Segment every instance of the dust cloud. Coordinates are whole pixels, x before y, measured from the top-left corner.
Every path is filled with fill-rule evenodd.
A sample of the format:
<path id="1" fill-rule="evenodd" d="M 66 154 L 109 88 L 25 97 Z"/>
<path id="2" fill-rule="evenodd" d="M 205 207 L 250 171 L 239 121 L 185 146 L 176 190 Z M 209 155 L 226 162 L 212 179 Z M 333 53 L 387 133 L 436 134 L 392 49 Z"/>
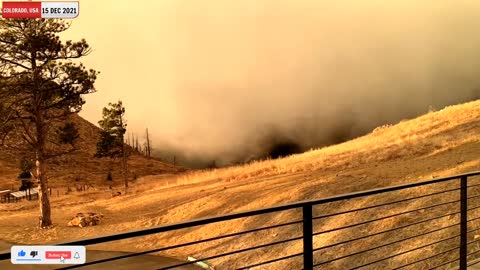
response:
<path id="1" fill-rule="evenodd" d="M 138 85 L 122 92 L 122 76 L 117 77 L 118 96 L 124 100 L 128 110 L 130 127 L 141 135 L 145 126 L 151 131 L 155 148 L 160 155 L 170 160 L 174 154 L 183 165 L 198 167 L 204 166 L 215 160 L 216 164 L 222 166 L 270 155 L 278 156 L 347 140 L 369 132 L 378 125 L 393 123 L 428 112 L 430 106 L 440 109 L 447 105 L 478 99 L 480 94 L 480 2 L 476 0 L 391 0 L 308 1 L 250 0 L 201 0 L 195 1 L 158 1 L 157 17 L 144 16 L 149 23 L 144 23 L 129 46 L 142 43 L 145 50 L 135 49 L 136 60 L 144 64 L 129 64 L 128 78 Z M 125 31 L 139 29 L 133 19 Z M 94 111 L 87 108 L 86 115 Z"/>

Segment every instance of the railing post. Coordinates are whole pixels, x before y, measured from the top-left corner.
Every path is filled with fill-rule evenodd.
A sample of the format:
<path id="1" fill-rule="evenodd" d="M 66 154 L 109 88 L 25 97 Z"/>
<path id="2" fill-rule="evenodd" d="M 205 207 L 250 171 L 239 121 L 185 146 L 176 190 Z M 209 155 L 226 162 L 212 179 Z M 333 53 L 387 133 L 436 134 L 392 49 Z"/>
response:
<path id="1" fill-rule="evenodd" d="M 313 228 L 312 205 L 306 205 L 302 207 L 303 215 L 303 248 L 304 270 L 313 270 Z"/>
<path id="2" fill-rule="evenodd" d="M 462 176 L 460 180 L 460 270 L 467 270 L 467 209 L 468 211 L 467 204 L 467 176 Z"/>

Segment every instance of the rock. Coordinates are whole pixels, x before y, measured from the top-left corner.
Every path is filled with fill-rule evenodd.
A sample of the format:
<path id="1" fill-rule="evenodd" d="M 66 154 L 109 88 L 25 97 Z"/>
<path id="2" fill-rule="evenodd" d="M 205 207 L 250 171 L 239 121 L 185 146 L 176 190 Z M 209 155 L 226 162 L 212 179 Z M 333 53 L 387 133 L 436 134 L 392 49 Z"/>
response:
<path id="1" fill-rule="evenodd" d="M 94 226 L 99 224 L 102 217 L 104 216 L 101 214 L 90 212 L 87 213 L 78 213 L 69 221 L 67 225 L 71 227 L 79 227 Z"/>

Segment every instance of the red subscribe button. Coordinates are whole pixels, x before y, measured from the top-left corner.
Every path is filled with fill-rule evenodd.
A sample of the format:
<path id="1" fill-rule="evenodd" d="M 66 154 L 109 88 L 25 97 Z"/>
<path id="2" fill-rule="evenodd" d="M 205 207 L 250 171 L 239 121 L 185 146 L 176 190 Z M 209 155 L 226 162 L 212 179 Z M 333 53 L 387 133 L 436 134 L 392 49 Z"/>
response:
<path id="1" fill-rule="evenodd" d="M 71 252 L 69 251 L 46 251 L 45 256 L 46 259 L 61 259 L 62 256 L 65 259 L 70 259 L 71 257 Z"/>

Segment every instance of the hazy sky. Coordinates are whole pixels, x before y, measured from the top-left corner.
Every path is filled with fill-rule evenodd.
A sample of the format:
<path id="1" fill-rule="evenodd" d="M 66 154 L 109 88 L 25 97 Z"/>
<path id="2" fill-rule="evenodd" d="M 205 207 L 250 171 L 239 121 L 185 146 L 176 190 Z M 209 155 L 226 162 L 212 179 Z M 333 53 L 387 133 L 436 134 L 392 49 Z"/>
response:
<path id="1" fill-rule="evenodd" d="M 129 129 L 142 135 L 144 128 L 148 126 L 152 133 L 155 147 L 184 152 L 185 156 L 213 159 L 221 155 L 226 161 L 245 158 L 262 151 L 271 136 L 294 140 L 305 148 L 329 142 L 327 138 L 358 135 L 381 123 L 395 121 L 425 112 L 429 105 L 441 106 L 479 97 L 480 69 L 480 0 L 341 0 L 162 0 L 125 1 L 115 0 L 80 0 L 80 14 L 64 37 L 74 39 L 86 38 L 95 51 L 83 61 L 88 66 L 102 71 L 96 85 L 99 92 L 86 97 L 87 102 L 81 115 L 95 124 L 101 116 L 101 108 L 111 101 L 122 100 L 126 106 Z"/>

